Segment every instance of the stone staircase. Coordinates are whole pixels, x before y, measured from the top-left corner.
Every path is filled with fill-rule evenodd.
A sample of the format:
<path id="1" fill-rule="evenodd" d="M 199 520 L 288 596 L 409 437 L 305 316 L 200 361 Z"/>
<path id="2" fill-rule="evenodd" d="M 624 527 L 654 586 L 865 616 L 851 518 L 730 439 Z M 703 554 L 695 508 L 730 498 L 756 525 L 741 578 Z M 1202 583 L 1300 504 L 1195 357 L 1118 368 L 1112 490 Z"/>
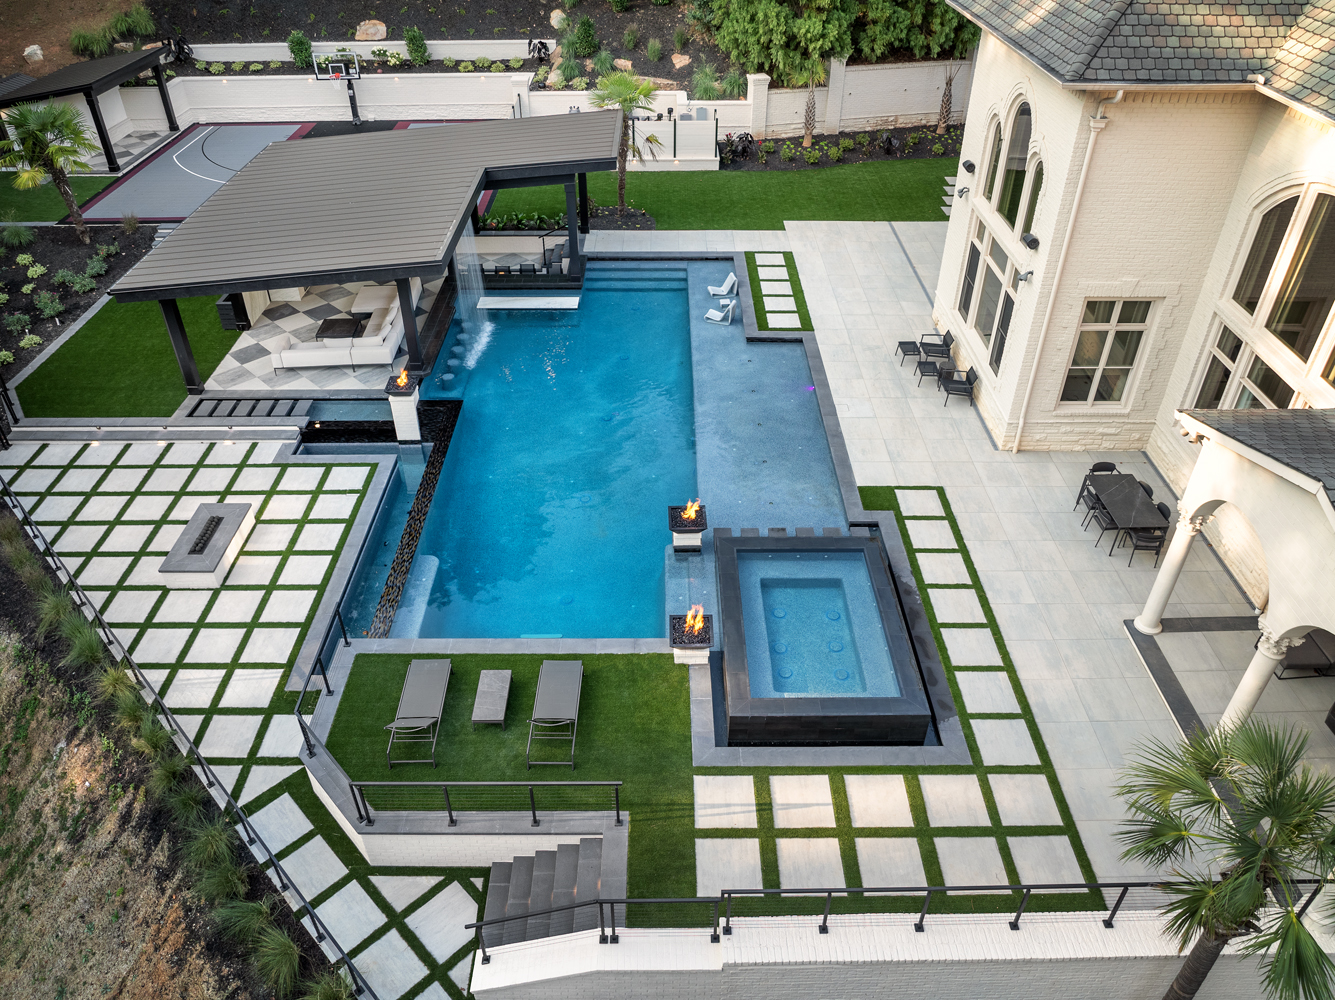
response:
<path id="1" fill-rule="evenodd" d="M 511 862 L 496 862 L 492 865 L 483 920 L 520 915 L 599 898 L 602 876 L 603 839 L 588 836 L 576 844 L 559 845 L 556 850 L 539 850 L 532 856 L 515 856 Z M 515 943 L 591 929 L 600 925 L 597 906 L 517 920 L 484 929 L 484 941 L 488 947 Z"/>
<path id="2" fill-rule="evenodd" d="M 942 210 L 948 218 L 951 214 L 955 194 L 957 177 L 947 177 L 943 188 L 944 192 Z"/>

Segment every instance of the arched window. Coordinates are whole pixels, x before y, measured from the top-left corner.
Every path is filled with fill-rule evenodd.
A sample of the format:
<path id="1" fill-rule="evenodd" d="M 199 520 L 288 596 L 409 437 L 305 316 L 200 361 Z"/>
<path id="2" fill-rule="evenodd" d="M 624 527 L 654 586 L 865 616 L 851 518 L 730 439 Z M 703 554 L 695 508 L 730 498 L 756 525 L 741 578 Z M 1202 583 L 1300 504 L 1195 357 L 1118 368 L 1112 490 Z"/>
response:
<path id="1" fill-rule="evenodd" d="M 994 124 L 990 149 L 988 171 L 984 191 L 985 199 L 991 200 L 995 185 L 1000 160 L 1001 146 L 1001 122 Z"/>
<path id="2" fill-rule="evenodd" d="M 1032 225 L 1043 183 L 1044 175 L 1043 161 L 1039 160 L 1033 169 L 1027 206 L 1024 217 L 1021 233 L 1027 233 L 1032 232 Z"/>
<path id="3" fill-rule="evenodd" d="M 1014 119 L 1005 158 L 1003 182 L 997 205 L 998 211 L 1013 228 L 1020 210 L 1027 172 L 1029 146 L 1032 130 L 1032 114 L 1028 102 L 1020 104 Z"/>

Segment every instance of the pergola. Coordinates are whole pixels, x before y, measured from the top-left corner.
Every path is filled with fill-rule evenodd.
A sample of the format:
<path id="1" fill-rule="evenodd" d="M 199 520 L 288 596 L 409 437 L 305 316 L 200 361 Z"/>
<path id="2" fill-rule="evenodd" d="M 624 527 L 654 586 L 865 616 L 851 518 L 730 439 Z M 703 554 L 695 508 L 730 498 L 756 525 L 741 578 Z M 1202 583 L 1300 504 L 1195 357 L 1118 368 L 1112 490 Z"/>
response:
<path id="1" fill-rule="evenodd" d="M 1335 632 L 1335 417 L 1335 411 L 1307 409 L 1259 410 L 1181 410 L 1175 415 L 1188 439 L 1202 448 L 1178 507 L 1180 517 L 1146 604 L 1133 625 L 1144 634 L 1161 632 L 1161 620 L 1194 538 L 1225 502 L 1237 506 L 1259 538 L 1268 574 L 1268 596 L 1258 621 L 1261 637 L 1251 663 L 1222 716 L 1220 725 L 1237 725 L 1252 713 L 1277 665 L 1314 627 Z"/>
<path id="2" fill-rule="evenodd" d="M 201 393 L 203 388 L 177 303 L 177 298 L 349 282 L 397 283 L 410 372 L 422 372 L 424 364 L 413 307 L 411 279 L 426 281 L 445 275 L 483 191 L 561 183 L 565 188 L 571 273 L 582 274 L 583 260 L 579 252 L 577 195 L 587 172 L 614 169 L 623 113 L 614 111 L 463 123 L 273 143 L 231 178 L 110 289 L 119 302 L 158 300 L 189 394 Z"/>
<path id="3" fill-rule="evenodd" d="M 98 101 L 99 96 L 136 77 L 145 70 L 151 70 L 158 89 L 170 130 L 175 132 L 179 129 L 170 100 L 162 68 L 162 58 L 170 51 L 163 46 L 73 64 L 0 95 L 0 109 L 20 104 L 79 94 L 85 99 L 110 171 L 118 172 L 120 168 Z"/>

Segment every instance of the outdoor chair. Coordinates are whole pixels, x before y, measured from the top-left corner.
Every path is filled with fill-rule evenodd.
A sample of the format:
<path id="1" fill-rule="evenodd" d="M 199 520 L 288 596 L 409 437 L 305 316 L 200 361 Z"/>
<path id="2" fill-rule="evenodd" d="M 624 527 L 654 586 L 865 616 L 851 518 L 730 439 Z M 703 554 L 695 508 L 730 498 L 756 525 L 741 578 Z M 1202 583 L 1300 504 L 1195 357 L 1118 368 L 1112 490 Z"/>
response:
<path id="1" fill-rule="evenodd" d="M 953 336 L 948 330 L 938 343 L 931 343 L 925 339 L 919 343 L 923 356 L 930 358 L 951 358 L 951 348 L 954 342 Z"/>
<path id="2" fill-rule="evenodd" d="M 731 272 L 722 286 L 708 286 L 707 290 L 711 296 L 716 297 L 731 296 L 736 289 L 737 285 L 737 278 L 735 272 Z"/>
<path id="3" fill-rule="evenodd" d="M 731 325 L 735 306 L 735 300 L 724 299 L 720 301 L 721 309 L 710 309 L 704 315 L 704 319 L 710 322 L 722 325 Z"/>
<path id="4" fill-rule="evenodd" d="M 915 358 L 921 356 L 921 350 L 918 342 L 914 341 L 899 341 L 896 349 L 896 353 L 902 353 L 900 367 L 902 367 L 905 360 L 911 356 Z"/>
<path id="5" fill-rule="evenodd" d="M 921 386 L 923 377 L 931 377 L 935 379 L 939 377 L 939 367 L 937 362 L 926 358 L 920 357 L 915 363 L 915 373 L 918 377 L 918 385 Z"/>
<path id="6" fill-rule="evenodd" d="M 384 727 L 391 734 L 386 753 L 389 770 L 396 763 L 430 763 L 435 767 L 435 751 L 446 692 L 451 670 L 451 660 L 412 660 L 405 678 L 394 722 Z M 430 742 L 431 754 L 430 758 L 393 760 L 391 756 L 393 746 L 397 743 L 413 743 Z"/>
<path id="7" fill-rule="evenodd" d="M 573 771 L 576 734 L 583 674 L 582 660 L 545 660 L 541 665 L 526 753 L 528 769 L 535 765 L 569 765 Z M 534 740 L 547 740 L 570 741 L 570 760 L 550 761 L 533 760 L 531 754 Z"/>
<path id="8" fill-rule="evenodd" d="M 535 276 L 537 273 L 536 265 L 532 263 L 524 263 L 519 265 L 519 273 L 521 277 L 526 276 Z"/>
<path id="9" fill-rule="evenodd" d="M 1098 538 L 1094 543 L 1096 547 L 1101 544 L 1102 537 L 1108 530 L 1118 531 L 1116 523 L 1105 507 L 1101 503 L 1097 506 L 1091 508 L 1088 519 L 1098 524 L 1101 530 Z M 1110 556 L 1113 550 L 1110 546 Z"/>
<path id="10" fill-rule="evenodd" d="M 948 359 L 937 362 L 938 371 L 937 378 L 937 387 L 939 392 L 944 383 L 955 379 L 959 372 L 957 367 L 952 359 Z"/>
<path id="11" fill-rule="evenodd" d="M 970 366 L 964 379 L 952 379 L 939 383 L 946 390 L 946 397 L 943 406 L 947 405 L 951 396 L 967 396 L 972 408 L 973 402 L 974 388 L 978 380 L 978 376 L 974 368 Z"/>
<path id="12" fill-rule="evenodd" d="M 1087 508 L 1091 506 L 1091 501 L 1097 501 L 1097 496 L 1092 489 L 1092 477 L 1096 475 L 1116 472 L 1116 464 L 1109 462 L 1098 462 L 1093 464 L 1082 481 L 1073 510 L 1082 502 L 1086 503 Z"/>
<path id="13" fill-rule="evenodd" d="M 1152 500 L 1154 495 L 1153 489 L 1149 484 L 1144 481 L 1139 481 L 1140 486 L 1148 498 Z"/>
<path id="14" fill-rule="evenodd" d="M 1121 545 L 1130 540 L 1132 549 L 1128 564 L 1129 568 L 1137 551 L 1153 551 L 1155 555 L 1154 568 L 1156 568 L 1167 534 L 1167 526 L 1162 528 L 1144 529 L 1128 529 L 1123 533 Z M 1159 512 L 1166 520 L 1171 521 L 1171 509 L 1163 502 L 1156 505 Z"/>

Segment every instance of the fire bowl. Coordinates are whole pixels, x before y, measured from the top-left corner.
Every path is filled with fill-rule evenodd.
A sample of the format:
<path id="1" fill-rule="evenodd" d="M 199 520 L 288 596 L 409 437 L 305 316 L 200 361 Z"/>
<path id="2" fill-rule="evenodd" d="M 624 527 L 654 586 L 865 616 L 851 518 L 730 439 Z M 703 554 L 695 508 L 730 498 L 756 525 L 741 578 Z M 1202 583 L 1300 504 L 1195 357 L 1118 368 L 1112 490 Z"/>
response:
<path id="1" fill-rule="evenodd" d="M 686 508 L 685 506 L 669 506 L 668 511 L 669 530 L 678 534 L 702 532 L 708 528 L 706 509 L 703 503 L 698 509 L 696 517 L 692 519 L 686 519 L 682 515 Z"/>
<path id="2" fill-rule="evenodd" d="M 388 379 L 384 391 L 391 396 L 411 396 L 418 388 L 424 377 L 420 374 L 409 374 L 405 385 L 399 385 L 398 380 L 400 376 L 396 374 Z"/>
<path id="3" fill-rule="evenodd" d="M 710 648 L 713 644 L 713 615 L 704 615 L 702 628 L 697 632 L 688 630 L 686 626 L 686 615 L 670 615 L 669 637 L 671 646 L 681 648 Z"/>

